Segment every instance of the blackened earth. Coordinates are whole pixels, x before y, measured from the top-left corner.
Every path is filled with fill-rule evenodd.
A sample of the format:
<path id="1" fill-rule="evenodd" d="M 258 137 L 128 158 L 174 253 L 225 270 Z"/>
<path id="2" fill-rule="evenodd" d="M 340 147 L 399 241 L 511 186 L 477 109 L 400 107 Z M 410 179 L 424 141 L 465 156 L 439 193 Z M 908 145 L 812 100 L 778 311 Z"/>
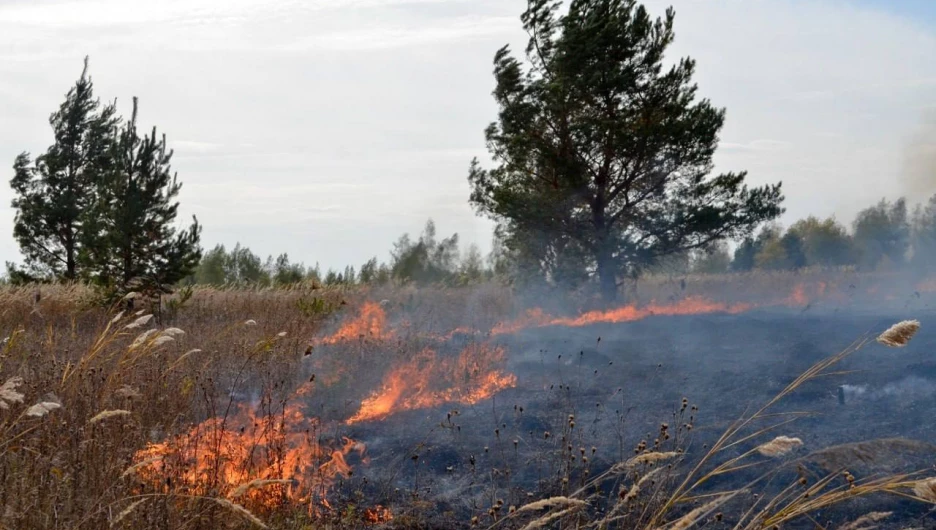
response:
<path id="1" fill-rule="evenodd" d="M 736 419 L 766 403 L 813 364 L 908 317 L 921 320 L 922 329 L 906 348 L 889 348 L 872 341 L 834 368 L 840 373 L 809 382 L 771 409 L 773 413 L 808 412 L 813 413 L 756 440 L 745 443 L 724 454 L 727 459 L 779 434 L 801 438 L 805 446 L 792 455 L 713 481 L 711 488 L 737 488 L 775 467 L 781 469 L 771 482 L 759 485 L 766 495 L 798 478 L 797 465 L 816 477 L 846 468 L 859 480 L 882 474 L 932 469 L 936 457 L 936 411 L 936 312 L 906 308 L 886 311 L 756 311 L 743 314 L 648 318 L 637 322 L 533 329 L 493 339 L 509 350 L 509 369 L 519 377 L 517 386 L 481 403 L 398 413 L 384 420 L 352 425 L 347 434 L 368 445 L 369 462 L 358 466 L 346 489 L 364 491 L 373 501 L 393 506 L 422 506 L 454 521 L 485 513 L 499 499 L 517 506 L 546 495 L 566 493 L 620 460 L 628 458 L 642 441 L 652 446 L 665 422 L 671 439 L 661 441 L 664 451 L 679 445 L 687 452 L 683 466 L 693 462 Z M 872 509 L 896 511 L 888 525 L 933 527 L 927 506 L 894 497 L 855 500 L 814 517 L 838 525 Z M 823 449 L 869 441 L 873 443 L 822 453 Z M 913 442 L 872 442 L 893 437 Z M 690 405 L 681 413 L 683 397 Z"/>

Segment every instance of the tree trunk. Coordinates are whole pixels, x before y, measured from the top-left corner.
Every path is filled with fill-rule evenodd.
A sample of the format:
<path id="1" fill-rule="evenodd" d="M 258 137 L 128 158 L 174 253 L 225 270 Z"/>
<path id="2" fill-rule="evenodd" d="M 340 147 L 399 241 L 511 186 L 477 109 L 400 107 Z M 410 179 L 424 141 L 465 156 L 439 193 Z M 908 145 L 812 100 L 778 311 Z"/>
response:
<path id="1" fill-rule="evenodd" d="M 610 247 L 605 243 L 599 249 L 597 259 L 597 270 L 601 295 L 605 302 L 609 304 L 617 301 L 617 293 L 616 265 Z"/>
<path id="2" fill-rule="evenodd" d="M 76 258 L 75 239 L 73 236 L 73 232 L 69 232 L 65 240 L 66 265 L 65 278 L 68 280 L 74 280 L 76 277 Z"/>

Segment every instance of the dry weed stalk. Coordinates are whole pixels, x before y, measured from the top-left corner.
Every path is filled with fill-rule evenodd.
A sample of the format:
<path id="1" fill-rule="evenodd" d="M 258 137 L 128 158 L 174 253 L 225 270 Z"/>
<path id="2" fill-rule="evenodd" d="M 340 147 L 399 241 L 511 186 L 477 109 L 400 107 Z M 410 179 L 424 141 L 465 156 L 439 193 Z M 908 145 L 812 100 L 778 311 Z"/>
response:
<path id="1" fill-rule="evenodd" d="M 208 499 L 231 511 L 241 516 L 254 525 L 262 529 L 268 529 L 269 527 L 255 515 L 244 507 L 227 499 L 221 498 L 214 498 L 212 497 Z"/>
<path id="2" fill-rule="evenodd" d="M 291 484 L 291 480 L 281 479 L 255 479 L 237 487 L 230 495 L 231 498 L 239 498 L 251 490 L 261 488 L 275 484 L 287 485 Z"/>
<path id="3" fill-rule="evenodd" d="M 113 519 L 110 524 L 111 528 L 115 526 L 121 521 L 129 515 L 139 506 L 148 499 L 139 499 L 132 502 L 117 515 Z"/>
<path id="4" fill-rule="evenodd" d="M 162 460 L 164 458 L 161 456 L 155 456 L 143 460 L 134 464 L 126 469 L 124 471 L 120 476 L 121 479 L 125 478 L 133 474 L 136 474 L 140 469 L 144 469 L 153 464 Z"/>

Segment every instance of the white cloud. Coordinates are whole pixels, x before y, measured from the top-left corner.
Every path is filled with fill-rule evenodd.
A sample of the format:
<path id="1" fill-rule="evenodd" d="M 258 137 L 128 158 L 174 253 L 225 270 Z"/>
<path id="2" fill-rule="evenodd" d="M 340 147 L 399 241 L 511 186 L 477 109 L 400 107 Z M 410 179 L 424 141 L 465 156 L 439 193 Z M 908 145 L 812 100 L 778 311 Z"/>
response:
<path id="1" fill-rule="evenodd" d="M 467 168 L 471 157 L 486 158 L 483 129 L 494 118 L 492 54 L 506 42 L 521 52 L 526 41 L 519 20 L 524 0 L 171 0 L 156 3 L 133 0 L 35 0 L 0 4 L 0 164 L 9 164 L 20 150 L 40 151 L 51 141 L 46 120 L 79 73 L 82 55 L 89 54 L 97 92 L 105 100 L 117 97 L 124 114 L 131 95 L 141 96 L 141 122 L 159 126 L 176 152 L 174 164 L 183 182 L 181 217 L 196 214 L 205 226 L 205 244 L 243 242 L 262 255 L 288 251 L 291 257 L 336 267 L 387 254 L 392 241 L 404 231 L 418 232 L 429 215 L 436 219 L 441 234 L 456 232 L 488 249 L 490 223 L 475 217 L 468 204 Z M 923 110 L 936 104 L 936 30 L 917 21 L 840 0 L 719 1 L 649 0 L 650 11 L 660 14 L 672 2 L 677 12 L 673 57 L 689 55 L 696 59 L 700 95 L 727 109 L 727 121 L 716 160 L 717 171 L 748 170 L 753 184 L 784 181 L 790 219 L 811 213 L 847 219 L 886 191 L 928 184 L 930 180 L 902 178 L 920 174 L 930 146 Z M 10 208 L 0 208 L 0 259 L 15 259 Z M 9 205 L 10 190 L 0 185 L 0 206 Z"/>

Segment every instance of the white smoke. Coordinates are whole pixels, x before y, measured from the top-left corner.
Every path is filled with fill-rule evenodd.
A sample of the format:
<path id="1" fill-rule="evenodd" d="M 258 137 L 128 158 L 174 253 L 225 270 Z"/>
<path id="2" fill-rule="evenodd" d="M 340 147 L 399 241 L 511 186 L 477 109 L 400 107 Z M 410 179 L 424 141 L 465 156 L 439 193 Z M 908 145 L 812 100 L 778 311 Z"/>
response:
<path id="1" fill-rule="evenodd" d="M 844 403 L 867 401 L 874 401 L 882 399 L 917 400 L 936 395 L 936 383 L 916 376 L 908 376 L 898 381 L 889 383 L 876 389 L 866 385 L 853 385 L 845 384 L 840 386 L 840 396 L 844 397 Z"/>

